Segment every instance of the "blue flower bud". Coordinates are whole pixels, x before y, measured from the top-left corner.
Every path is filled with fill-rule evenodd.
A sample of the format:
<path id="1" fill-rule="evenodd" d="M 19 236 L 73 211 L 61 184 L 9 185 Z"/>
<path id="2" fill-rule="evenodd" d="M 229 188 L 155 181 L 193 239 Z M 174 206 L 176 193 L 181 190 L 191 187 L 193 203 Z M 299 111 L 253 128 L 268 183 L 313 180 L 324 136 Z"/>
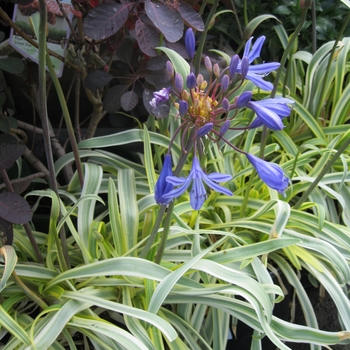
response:
<path id="1" fill-rule="evenodd" d="M 239 57 L 238 55 L 234 55 L 231 59 L 229 67 L 229 76 L 231 80 L 232 78 L 236 72 L 238 65 L 240 61 Z"/>
<path id="2" fill-rule="evenodd" d="M 207 55 L 204 60 L 205 65 L 206 69 L 210 72 L 212 72 L 212 63 L 209 57 Z"/>
<path id="3" fill-rule="evenodd" d="M 229 112 L 230 108 L 230 103 L 227 98 L 223 98 L 222 103 L 221 101 L 221 105 L 223 109 L 226 113 Z"/>
<path id="4" fill-rule="evenodd" d="M 187 76 L 186 83 L 188 89 L 192 89 L 196 87 L 197 86 L 197 82 L 196 77 L 194 73 L 191 73 Z"/>
<path id="5" fill-rule="evenodd" d="M 219 132 L 220 136 L 222 136 L 226 133 L 229 128 L 231 122 L 230 120 L 226 120 L 221 127 Z"/>
<path id="6" fill-rule="evenodd" d="M 178 91 L 179 92 L 181 93 L 183 89 L 183 80 L 182 76 L 178 73 L 176 73 L 175 78 L 175 86 Z"/>
<path id="7" fill-rule="evenodd" d="M 182 118 L 187 112 L 188 108 L 188 104 L 185 100 L 181 100 L 179 103 L 179 114 Z"/>
<path id="8" fill-rule="evenodd" d="M 221 81 L 221 88 L 222 92 L 226 92 L 228 88 L 229 84 L 229 79 L 228 75 L 225 74 L 222 78 Z"/>
<path id="9" fill-rule="evenodd" d="M 246 155 L 252 165 L 253 165 L 262 181 L 268 186 L 273 189 L 277 190 L 279 193 L 283 194 L 289 183 L 289 179 L 285 175 L 283 169 L 277 165 L 263 160 L 251 154 Z"/>
<path id="10" fill-rule="evenodd" d="M 163 196 L 169 193 L 169 192 L 173 190 L 173 185 L 170 183 L 166 181 L 166 178 L 173 175 L 172 170 L 172 163 L 171 156 L 172 155 L 168 154 L 165 157 L 163 167 L 161 171 L 160 175 L 155 186 L 154 194 L 155 200 L 157 204 L 164 205 L 168 204 L 172 199 L 173 198 L 167 198 Z"/>
<path id="11" fill-rule="evenodd" d="M 252 95 L 252 93 L 251 91 L 247 91 L 245 92 L 244 92 L 239 96 L 235 99 L 235 108 L 241 108 L 246 106 L 251 99 Z"/>
<path id="12" fill-rule="evenodd" d="M 172 77 L 174 73 L 174 68 L 172 63 L 169 61 L 167 61 L 166 64 L 166 68 L 168 72 L 169 72 Z"/>
<path id="13" fill-rule="evenodd" d="M 212 129 L 214 124 L 212 123 L 208 123 L 204 125 L 197 131 L 196 137 L 199 138 L 203 137 L 204 136 L 209 133 Z"/>
<path id="14" fill-rule="evenodd" d="M 194 57 L 195 51 L 195 37 L 192 28 L 188 28 L 185 34 L 185 45 L 188 56 L 191 61 Z"/>
<path id="15" fill-rule="evenodd" d="M 244 57 L 242 60 L 241 65 L 241 73 L 242 79 L 243 81 L 246 77 L 248 73 L 249 67 L 249 61 L 248 57 Z"/>

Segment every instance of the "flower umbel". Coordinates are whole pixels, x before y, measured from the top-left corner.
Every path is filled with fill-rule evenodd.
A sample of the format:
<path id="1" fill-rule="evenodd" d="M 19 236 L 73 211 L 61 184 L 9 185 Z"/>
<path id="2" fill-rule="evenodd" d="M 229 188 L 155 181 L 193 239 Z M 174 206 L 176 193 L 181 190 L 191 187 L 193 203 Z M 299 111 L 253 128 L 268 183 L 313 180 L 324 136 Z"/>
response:
<path id="1" fill-rule="evenodd" d="M 159 177 L 155 186 L 154 197 L 155 197 L 155 201 L 159 204 L 165 205 L 169 203 L 171 200 L 171 198 L 165 197 L 166 194 L 173 190 L 173 185 L 170 183 L 166 181 L 166 178 L 173 175 L 172 170 L 172 163 L 171 156 L 172 155 L 168 154 L 165 157 L 163 167 Z"/>
<path id="2" fill-rule="evenodd" d="M 207 193 L 204 186 L 203 182 L 209 187 L 218 192 L 231 196 L 232 192 L 226 188 L 219 185 L 216 183 L 228 181 L 232 179 L 232 175 L 217 173 L 205 174 L 200 166 L 198 158 L 194 156 L 192 163 L 192 168 L 188 177 L 187 178 L 171 176 L 167 177 L 166 181 L 175 186 L 180 186 L 173 190 L 163 196 L 166 198 L 173 199 L 178 197 L 184 193 L 192 182 L 192 186 L 190 192 L 190 203 L 193 209 L 199 210 L 203 204 L 207 196 Z"/>
<path id="3" fill-rule="evenodd" d="M 213 63 L 209 57 L 205 57 L 204 62 L 207 74 L 196 74 L 192 71 L 193 61 L 195 54 L 195 37 L 192 29 L 188 29 L 185 35 L 185 44 L 190 63 L 188 76 L 179 75 L 184 73 L 180 68 L 167 62 L 167 70 L 172 76 L 173 87 L 163 89 L 154 93 L 154 97 L 150 103 L 152 113 L 159 119 L 169 115 L 171 103 L 178 111 L 175 117 L 178 121 L 177 129 L 172 132 L 169 150 L 176 140 L 181 142 L 182 157 L 186 157 L 192 148 L 192 165 L 191 170 L 187 178 L 173 176 L 171 169 L 171 159 L 169 154 L 165 158 L 164 166 L 156 185 L 155 196 L 157 203 L 167 205 L 171 200 L 180 196 L 190 187 L 190 203 L 193 209 L 199 210 L 203 204 L 207 196 L 205 185 L 218 192 L 228 195 L 232 195 L 231 191 L 217 184 L 232 179 L 231 175 L 216 173 L 207 174 L 205 169 L 201 168 L 198 157 L 204 157 L 210 142 L 217 142 L 224 143 L 236 151 L 247 156 L 249 160 L 256 169 L 261 179 L 270 187 L 283 194 L 289 182 L 282 169 L 277 165 L 267 162 L 247 153 L 236 146 L 236 142 L 232 142 L 233 130 L 242 131 L 264 126 L 276 131 L 284 129 L 283 118 L 290 116 L 292 99 L 277 97 L 254 102 L 255 94 L 251 91 L 245 91 L 244 84 L 245 79 L 251 80 L 255 85 L 264 90 L 271 90 L 274 86 L 269 82 L 264 81 L 265 76 L 280 66 L 277 62 L 270 63 L 254 64 L 254 60 L 259 58 L 265 37 L 259 37 L 252 46 L 252 37 L 246 44 L 242 58 L 235 54 L 225 68 L 217 63 Z M 245 119 L 239 110 L 244 108 L 253 110 L 257 116 L 250 125 L 243 124 Z M 237 122 L 233 119 L 238 115 Z"/>
<path id="4" fill-rule="evenodd" d="M 247 157 L 250 162 L 255 168 L 259 176 L 263 182 L 271 188 L 276 190 L 280 193 L 283 194 L 289 183 L 289 179 L 285 175 L 283 169 L 277 165 L 263 160 L 251 154 L 246 154 Z"/>

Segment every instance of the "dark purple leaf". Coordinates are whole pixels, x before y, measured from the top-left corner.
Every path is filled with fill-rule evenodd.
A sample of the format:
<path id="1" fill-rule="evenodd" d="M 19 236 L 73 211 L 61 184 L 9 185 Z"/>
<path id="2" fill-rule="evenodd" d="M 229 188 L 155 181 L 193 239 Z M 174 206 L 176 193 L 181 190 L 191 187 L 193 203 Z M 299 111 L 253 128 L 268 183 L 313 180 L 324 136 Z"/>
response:
<path id="1" fill-rule="evenodd" d="M 164 87 L 164 84 L 168 82 L 171 78 L 171 76 L 169 72 L 164 68 L 165 69 L 155 70 L 146 70 L 145 73 L 145 80 L 149 83 L 156 86 L 158 88 Z"/>
<path id="2" fill-rule="evenodd" d="M 169 59 L 166 55 L 161 55 L 163 56 L 159 56 L 149 59 L 146 64 L 146 69 L 151 70 L 157 70 L 162 69 L 166 67 L 166 62 L 170 60 Z"/>
<path id="3" fill-rule="evenodd" d="M 151 57 L 156 57 L 157 55 L 157 51 L 153 48 L 159 45 L 159 35 L 157 31 L 152 27 L 145 24 L 140 20 L 138 19 L 135 24 L 135 34 L 140 48 L 142 52 Z"/>
<path id="4" fill-rule="evenodd" d="M 12 245 L 13 241 L 13 228 L 11 223 L 4 219 L 0 218 L 0 238 L 2 245 Z"/>
<path id="5" fill-rule="evenodd" d="M 185 59 L 188 59 L 188 55 L 185 46 L 180 42 L 172 43 L 168 42 L 167 45 L 167 47 L 175 51 L 181 56 Z"/>
<path id="6" fill-rule="evenodd" d="M 204 29 L 204 23 L 201 16 L 200 16 L 198 12 L 196 12 L 192 6 L 186 3 L 182 2 L 181 2 L 177 9 L 181 16 L 188 26 L 189 26 L 199 31 L 203 31 Z"/>
<path id="7" fill-rule="evenodd" d="M 110 52 L 114 51 L 120 48 L 125 36 L 125 32 L 123 30 L 119 30 L 117 33 L 108 38 L 107 43 L 106 41 L 107 50 Z"/>
<path id="8" fill-rule="evenodd" d="M 0 169 L 8 169 L 12 167 L 12 166 L 16 161 L 24 152 L 26 148 L 26 146 L 22 144 L 13 144 L 11 145 L 0 145 Z"/>
<path id="9" fill-rule="evenodd" d="M 150 101 L 152 100 L 153 96 L 153 94 L 151 90 L 145 89 L 143 92 L 143 102 L 144 106 L 149 114 L 151 114 L 151 108 Z"/>
<path id="10" fill-rule="evenodd" d="M 128 91 L 122 95 L 120 99 L 121 103 L 121 107 L 126 111 L 131 111 L 137 105 L 138 101 L 138 95 L 133 91 Z"/>
<path id="11" fill-rule="evenodd" d="M 129 65 L 132 59 L 134 52 L 134 43 L 136 42 L 135 39 L 134 39 L 130 37 L 125 37 L 119 48 L 117 52 L 118 58 L 120 61 Z"/>
<path id="12" fill-rule="evenodd" d="M 124 85 L 116 85 L 109 89 L 105 95 L 103 102 L 103 108 L 109 113 L 114 113 L 118 111 L 121 107 L 121 97 L 126 91 L 127 87 Z"/>
<path id="13" fill-rule="evenodd" d="M 160 30 L 166 39 L 170 42 L 175 42 L 179 40 L 183 36 L 184 24 L 181 15 L 174 9 L 160 2 L 152 2 L 149 0 L 145 0 L 145 9 L 148 16 L 152 21 L 155 26 Z"/>
<path id="14" fill-rule="evenodd" d="M 19 195 L 14 193 L 8 192 L 2 192 L 0 195 L 0 217 L 5 219 L 10 222 L 16 224 L 24 224 L 29 222 L 32 216 L 32 212 L 30 207 L 28 203 Z"/>
<path id="15" fill-rule="evenodd" d="M 110 82 L 113 78 L 113 76 L 106 72 L 102 70 L 96 70 L 88 74 L 84 82 L 85 87 L 91 90 L 97 90 L 103 87 Z"/>
<path id="16" fill-rule="evenodd" d="M 90 10 L 84 21 L 83 27 L 86 35 L 90 38 L 98 41 L 103 40 L 111 36 L 117 32 L 124 24 L 128 18 L 129 14 L 129 7 L 133 4 L 125 4 L 107 3 L 103 3 Z"/>

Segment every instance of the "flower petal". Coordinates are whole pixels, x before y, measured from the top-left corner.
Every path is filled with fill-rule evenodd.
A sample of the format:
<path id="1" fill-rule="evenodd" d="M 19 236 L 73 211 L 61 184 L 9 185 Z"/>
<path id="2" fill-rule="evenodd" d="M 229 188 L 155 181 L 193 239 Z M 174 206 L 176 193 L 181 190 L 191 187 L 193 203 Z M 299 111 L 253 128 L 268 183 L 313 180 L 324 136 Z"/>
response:
<path id="1" fill-rule="evenodd" d="M 193 179 L 192 187 L 190 193 L 190 203 L 193 209 L 198 210 L 201 208 L 206 198 L 207 194 L 201 178 L 198 177 Z"/>
<path id="2" fill-rule="evenodd" d="M 248 71 L 246 78 L 247 79 L 251 81 L 258 87 L 265 91 L 269 91 L 273 89 L 273 84 L 270 82 L 264 80 L 263 77 L 257 74 L 251 73 Z"/>
<path id="3" fill-rule="evenodd" d="M 280 117 L 274 112 L 267 108 L 258 104 L 258 103 L 250 101 L 247 106 L 253 110 L 257 115 L 262 123 L 272 130 L 282 130 L 283 128 L 284 127 Z"/>
<path id="4" fill-rule="evenodd" d="M 248 56 L 249 60 L 249 63 L 252 63 L 256 58 L 260 57 L 261 50 L 264 42 L 266 38 L 265 36 L 262 36 L 258 38 L 253 45 L 251 50 Z"/>

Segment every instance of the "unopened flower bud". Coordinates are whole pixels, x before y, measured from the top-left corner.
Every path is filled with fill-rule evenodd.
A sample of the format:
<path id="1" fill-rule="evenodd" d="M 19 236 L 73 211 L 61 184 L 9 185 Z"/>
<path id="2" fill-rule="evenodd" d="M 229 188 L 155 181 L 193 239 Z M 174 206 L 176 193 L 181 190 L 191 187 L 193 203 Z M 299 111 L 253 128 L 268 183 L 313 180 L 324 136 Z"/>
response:
<path id="1" fill-rule="evenodd" d="M 206 69 L 210 72 L 212 72 L 212 63 L 209 57 L 207 55 L 204 60 L 205 65 Z"/>
<path id="2" fill-rule="evenodd" d="M 174 73 L 174 68 L 172 63 L 169 61 L 167 61 L 166 64 L 166 68 L 168 72 L 169 72 L 172 77 Z"/>
<path id="3" fill-rule="evenodd" d="M 234 55 L 231 59 L 229 67 L 229 75 L 231 80 L 232 78 L 236 72 L 239 63 L 239 59 L 240 60 L 238 55 Z"/>
<path id="4" fill-rule="evenodd" d="M 234 104 L 235 108 L 241 108 L 246 106 L 251 99 L 252 95 L 252 93 L 251 91 L 247 91 L 245 92 L 244 92 L 239 96 L 235 99 L 235 103 Z"/>
<path id="5" fill-rule="evenodd" d="M 182 76 L 178 73 L 176 73 L 175 78 L 175 86 L 177 90 L 177 91 L 181 93 L 183 89 L 183 80 Z"/>
<path id="6" fill-rule="evenodd" d="M 222 102 L 221 104 L 223 109 L 226 113 L 229 112 L 230 108 L 230 103 L 227 98 L 223 98 Z"/>
<path id="7" fill-rule="evenodd" d="M 226 133 L 229 128 L 230 124 L 230 120 L 226 120 L 221 127 L 219 132 L 220 136 L 222 136 Z"/>
<path id="8" fill-rule="evenodd" d="M 181 94 L 182 99 L 187 101 L 189 99 L 190 95 L 188 91 L 187 90 L 183 90 Z"/>
<path id="9" fill-rule="evenodd" d="M 179 114 L 182 118 L 187 112 L 188 108 L 188 104 L 185 100 L 181 100 L 179 103 L 179 109 L 178 107 L 179 113 Z"/>
<path id="10" fill-rule="evenodd" d="M 220 68 L 218 64 L 216 62 L 213 67 L 213 71 L 216 77 L 218 77 L 220 74 Z"/>
<path id="11" fill-rule="evenodd" d="M 194 98 L 193 102 L 193 106 L 195 109 L 196 111 L 198 109 L 200 102 L 199 104 L 199 99 L 198 98 Z"/>
<path id="12" fill-rule="evenodd" d="M 186 83 L 188 89 L 192 89 L 196 87 L 197 83 L 195 74 L 193 73 L 191 73 L 187 76 Z"/>
<path id="13" fill-rule="evenodd" d="M 200 87 L 202 84 L 204 80 L 204 78 L 202 74 L 198 74 L 197 79 L 197 85 Z"/>
<path id="14" fill-rule="evenodd" d="M 188 28 L 185 34 L 185 45 L 188 56 L 191 61 L 194 57 L 195 51 L 195 37 L 192 28 Z"/>
<path id="15" fill-rule="evenodd" d="M 205 108 L 207 111 L 211 111 L 211 105 L 210 101 L 206 100 L 205 99 L 204 106 L 205 104 Z"/>
<path id="16" fill-rule="evenodd" d="M 196 137 L 199 138 L 203 137 L 204 136 L 209 133 L 212 129 L 214 124 L 212 123 L 208 123 L 204 125 L 198 130 Z"/>
<path id="17" fill-rule="evenodd" d="M 205 90 L 206 89 L 208 84 L 206 80 L 204 80 L 200 86 L 200 88 L 199 86 L 200 90 Z"/>
<path id="18" fill-rule="evenodd" d="M 221 81 L 221 88 L 222 92 L 226 92 L 228 88 L 229 84 L 229 79 L 228 75 L 225 74 L 222 78 Z"/>
<path id="19" fill-rule="evenodd" d="M 243 81 L 246 77 L 248 72 L 249 66 L 249 61 L 248 57 L 245 56 L 242 60 L 241 65 L 241 73 L 242 79 Z"/>

